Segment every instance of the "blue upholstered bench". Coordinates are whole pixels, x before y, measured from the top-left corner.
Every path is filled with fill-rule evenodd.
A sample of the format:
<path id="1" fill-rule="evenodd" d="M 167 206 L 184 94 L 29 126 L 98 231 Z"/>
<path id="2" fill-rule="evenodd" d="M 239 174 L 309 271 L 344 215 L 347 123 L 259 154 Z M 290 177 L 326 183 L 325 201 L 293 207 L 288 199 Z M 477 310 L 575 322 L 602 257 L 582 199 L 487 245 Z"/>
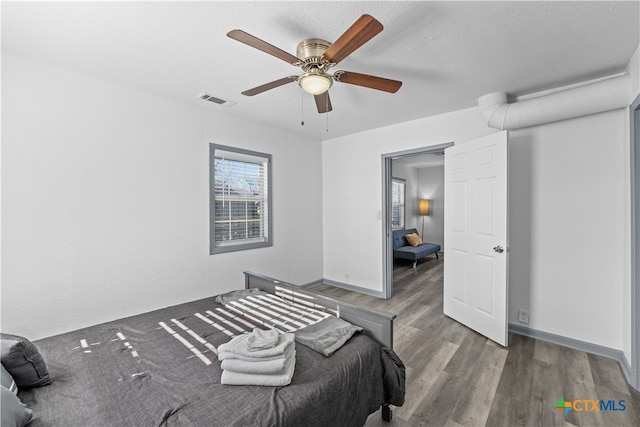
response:
<path id="1" fill-rule="evenodd" d="M 415 233 L 417 234 L 417 230 L 415 229 L 395 230 L 393 232 L 393 248 L 394 258 L 408 259 L 413 261 L 413 269 L 415 269 L 417 264 L 417 260 L 434 253 L 439 260 L 438 253 L 441 249 L 441 245 L 426 242 L 416 246 L 411 246 L 404 237 L 408 234 Z"/>

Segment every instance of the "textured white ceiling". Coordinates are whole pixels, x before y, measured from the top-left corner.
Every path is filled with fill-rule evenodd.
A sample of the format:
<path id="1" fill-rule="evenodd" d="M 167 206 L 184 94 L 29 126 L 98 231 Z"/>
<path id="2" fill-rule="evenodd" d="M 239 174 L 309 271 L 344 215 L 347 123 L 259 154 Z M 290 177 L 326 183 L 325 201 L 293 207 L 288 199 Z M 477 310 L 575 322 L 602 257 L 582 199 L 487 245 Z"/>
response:
<path id="1" fill-rule="evenodd" d="M 501 90 L 517 96 L 624 71 L 639 41 L 639 1 L 623 2 L 343 2 L 323 2 L 6 2 L 2 2 L 2 51 L 59 66 L 154 93 L 167 98 L 317 138 L 324 139 L 477 105 L 478 96 Z M 383 31 L 333 69 L 339 69 L 376 75 L 405 82 L 396 95 L 336 82 L 330 91 L 334 111 L 326 115 L 318 115 L 313 98 L 293 83 L 249 98 L 239 92 L 299 72 L 298 68 L 226 37 L 228 30 L 239 28 L 295 55 L 296 45 L 305 38 L 321 38 L 334 41 L 363 13 L 374 15 L 385 27 Z M 205 104 L 195 97 L 203 91 L 238 103 L 230 108 Z"/>

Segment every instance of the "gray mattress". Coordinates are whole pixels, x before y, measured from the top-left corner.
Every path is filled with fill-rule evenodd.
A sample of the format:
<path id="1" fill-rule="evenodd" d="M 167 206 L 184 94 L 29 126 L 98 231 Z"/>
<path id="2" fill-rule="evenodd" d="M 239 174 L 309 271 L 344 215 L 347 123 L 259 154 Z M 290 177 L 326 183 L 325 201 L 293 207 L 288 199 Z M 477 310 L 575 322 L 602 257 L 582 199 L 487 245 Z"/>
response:
<path id="1" fill-rule="evenodd" d="M 382 378 L 398 378 L 388 351 L 383 351 L 375 341 L 362 334 L 357 334 L 343 347 L 328 358 L 296 342 L 296 367 L 291 384 L 285 387 L 233 386 L 220 384 L 221 371 L 220 363 L 211 348 L 230 340 L 229 330 L 223 332 L 201 318 L 213 319 L 221 326 L 227 326 L 207 313 L 220 313 L 221 305 L 209 298 L 74 331 L 34 342 L 44 357 L 51 375 L 52 383 L 44 387 L 21 391 L 20 398 L 34 411 L 33 427 L 48 426 L 198 426 L 361 426 L 366 421 L 367 415 L 377 410 L 387 397 L 405 390 L 393 390 L 394 385 Z M 161 326 L 161 322 L 170 327 L 182 340 Z M 185 339 L 194 345 L 192 349 L 185 345 Z"/>

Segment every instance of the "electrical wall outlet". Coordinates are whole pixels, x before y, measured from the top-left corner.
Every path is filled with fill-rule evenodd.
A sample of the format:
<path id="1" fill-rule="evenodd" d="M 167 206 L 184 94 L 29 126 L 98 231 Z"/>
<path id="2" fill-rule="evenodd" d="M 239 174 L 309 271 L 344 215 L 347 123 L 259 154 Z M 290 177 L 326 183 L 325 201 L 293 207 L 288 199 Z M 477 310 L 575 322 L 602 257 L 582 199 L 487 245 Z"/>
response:
<path id="1" fill-rule="evenodd" d="M 524 323 L 528 324 L 529 322 L 529 310 L 519 309 L 518 317 L 518 321 Z"/>

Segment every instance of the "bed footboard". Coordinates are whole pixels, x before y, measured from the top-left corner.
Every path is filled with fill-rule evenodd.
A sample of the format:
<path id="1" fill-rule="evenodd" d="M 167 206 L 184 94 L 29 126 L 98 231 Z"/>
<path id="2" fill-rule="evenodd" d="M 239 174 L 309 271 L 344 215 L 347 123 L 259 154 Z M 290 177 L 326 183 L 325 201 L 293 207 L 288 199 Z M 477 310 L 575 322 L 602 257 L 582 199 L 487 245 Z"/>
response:
<path id="1" fill-rule="evenodd" d="M 330 312 L 336 316 L 363 328 L 366 334 L 370 336 L 384 347 L 393 348 L 393 320 L 396 315 L 332 298 L 307 289 L 259 274 L 247 271 L 245 275 L 245 289 L 257 288 L 270 293 L 275 294 L 285 299 L 314 308 Z"/>
<path id="2" fill-rule="evenodd" d="M 393 320 L 396 315 L 332 298 L 304 288 L 252 272 L 245 271 L 245 289 L 255 288 L 278 296 L 284 299 L 316 309 L 329 312 L 334 315 L 363 328 L 365 333 L 377 341 L 381 346 L 393 349 Z M 381 409 L 382 420 L 389 422 L 392 420 L 392 410 L 390 404 L 382 404 Z"/>

